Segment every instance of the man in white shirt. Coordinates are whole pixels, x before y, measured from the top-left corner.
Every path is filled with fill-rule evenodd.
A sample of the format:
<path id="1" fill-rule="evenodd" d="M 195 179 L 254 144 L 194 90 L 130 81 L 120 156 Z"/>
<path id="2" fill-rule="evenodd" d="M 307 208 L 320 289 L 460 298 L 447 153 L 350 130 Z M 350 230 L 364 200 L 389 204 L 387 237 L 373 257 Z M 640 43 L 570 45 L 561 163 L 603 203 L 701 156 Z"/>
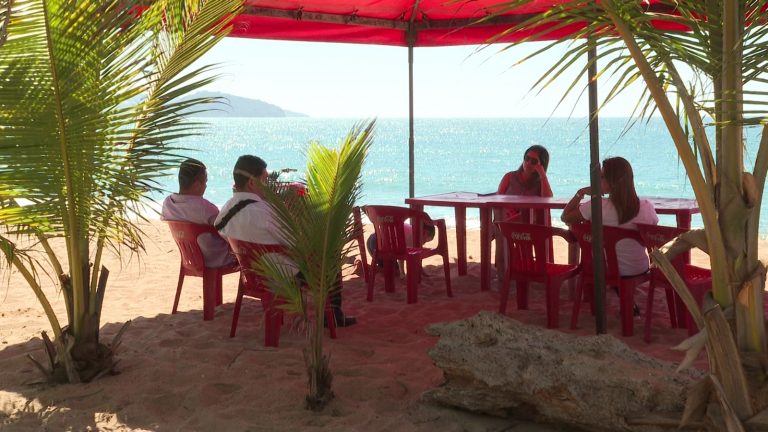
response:
<path id="1" fill-rule="evenodd" d="M 245 241 L 262 244 L 284 244 L 283 239 L 279 237 L 277 224 L 271 207 L 263 198 L 262 188 L 266 187 L 268 174 L 266 162 L 261 158 L 250 155 L 243 155 L 237 161 L 233 170 L 234 186 L 233 197 L 225 203 L 214 224 L 223 236 Z M 356 323 L 356 318 L 349 316 L 345 316 L 341 310 L 341 295 L 340 290 L 331 296 L 337 326 L 348 326 Z M 295 267 L 287 258 L 284 265 Z"/>
<path id="2" fill-rule="evenodd" d="M 233 196 L 223 206 L 214 224 L 223 236 L 260 244 L 284 244 L 276 235 L 277 227 L 271 207 L 263 198 L 262 186 L 266 184 L 267 178 L 266 162 L 255 156 L 246 155 L 239 158 L 235 167 L 233 175 L 235 184 Z"/>
<path id="3" fill-rule="evenodd" d="M 184 161 L 180 166 L 178 176 L 179 192 L 170 195 L 164 200 L 161 214 L 162 220 L 171 221 L 184 221 L 199 224 L 212 225 L 219 213 L 218 209 L 214 204 L 202 197 L 207 187 L 207 171 L 204 163 L 191 158 Z M 215 268 L 233 264 L 235 260 L 226 241 L 218 235 L 204 233 L 198 237 L 198 243 L 203 254 L 206 267 Z"/>

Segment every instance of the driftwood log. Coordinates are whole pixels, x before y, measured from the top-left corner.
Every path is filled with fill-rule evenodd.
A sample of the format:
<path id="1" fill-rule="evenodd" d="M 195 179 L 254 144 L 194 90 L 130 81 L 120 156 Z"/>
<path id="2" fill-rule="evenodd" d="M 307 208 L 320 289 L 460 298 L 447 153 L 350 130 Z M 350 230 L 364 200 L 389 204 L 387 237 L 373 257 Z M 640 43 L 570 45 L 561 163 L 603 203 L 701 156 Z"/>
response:
<path id="1" fill-rule="evenodd" d="M 687 389 L 703 376 L 703 372 L 694 370 L 677 373 L 675 365 L 654 359 L 632 350 L 612 335 L 578 336 L 527 325 L 495 313 L 482 312 L 466 320 L 430 325 L 426 331 L 441 338 L 429 353 L 436 366 L 443 369 L 445 381 L 441 386 L 424 393 L 424 400 L 476 412 L 527 419 L 547 423 L 568 425 L 569 430 L 578 429 L 593 431 L 643 431 L 670 430 L 683 411 Z"/>

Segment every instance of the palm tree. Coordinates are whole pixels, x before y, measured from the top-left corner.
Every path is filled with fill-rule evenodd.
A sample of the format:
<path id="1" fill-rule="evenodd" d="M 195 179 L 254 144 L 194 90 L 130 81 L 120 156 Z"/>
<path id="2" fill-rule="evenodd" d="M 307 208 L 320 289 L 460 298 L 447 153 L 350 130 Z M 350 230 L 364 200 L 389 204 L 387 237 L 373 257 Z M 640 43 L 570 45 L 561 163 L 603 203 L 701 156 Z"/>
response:
<path id="1" fill-rule="evenodd" d="M 320 411 L 333 397 L 329 358 L 323 351 L 324 314 L 326 302 L 330 295 L 341 289 L 339 282 L 344 257 L 350 250 L 354 233 L 352 209 L 360 195 L 362 168 L 373 138 L 375 120 L 365 125 L 359 124 L 352 128 L 337 150 L 325 147 L 318 143 L 311 143 L 308 150 L 308 160 L 306 174 L 306 195 L 302 198 L 287 196 L 265 187 L 266 199 L 274 210 L 280 233 L 286 244 L 286 254 L 296 265 L 304 277 L 306 289 L 298 285 L 293 272 L 270 260 L 269 254 L 254 265 L 257 271 L 267 276 L 270 287 L 284 303 L 282 307 L 289 312 L 297 313 L 310 321 L 307 331 L 308 343 L 303 352 L 308 374 L 309 392 L 306 399 L 307 408 Z"/>
<path id="2" fill-rule="evenodd" d="M 199 110 L 198 105 L 213 100 L 198 98 L 176 103 L 176 99 L 212 81 L 211 66 L 188 67 L 227 34 L 232 17 L 240 11 L 241 0 L 158 0 L 143 8 L 120 0 L 17 0 L 1 2 L 0 73 L 0 226 L 0 247 L 7 263 L 23 275 L 45 311 L 55 337 L 52 343 L 44 333 L 50 364 L 52 377 L 75 382 L 90 380 L 112 369 L 116 340 L 111 347 L 99 342 L 100 315 L 109 271 L 100 264 L 105 249 L 133 253 L 142 251 L 144 246 L 137 220 L 141 220 L 142 203 L 160 186 L 153 180 L 180 161 L 173 140 L 198 133 L 200 126 L 184 117 Z M 66 327 L 62 325 L 43 289 L 40 266 L 57 277 L 66 304 Z M 66 243 L 66 256 L 57 256 L 49 242 L 58 237 Z M 41 259 L 32 252 L 42 252 Z"/>
<path id="3" fill-rule="evenodd" d="M 713 391 L 721 402 L 729 430 L 734 430 L 766 405 L 750 398 L 756 389 L 749 387 L 745 375 L 754 370 L 754 354 L 763 358 L 767 349 L 763 302 L 766 268 L 758 259 L 759 212 L 768 164 L 768 129 L 764 128 L 752 172 L 746 172 L 744 165 L 746 147 L 743 138 L 744 127 L 766 123 L 765 93 L 753 88 L 767 80 L 768 44 L 764 43 L 768 29 L 762 16 L 768 4 L 766 0 L 662 0 L 651 2 L 616 0 L 589 1 L 572 0 L 551 8 L 547 13 L 534 16 L 509 31 L 528 29 L 532 34 L 528 40 L 546 38 L 548 32 L 568 26 L 579 29 L 576 33 L 553 41 L 533 55 L 562 44 L 570 44 L 566 54 L 544 73 L 536 85 L 543 87 L 580 61 L 593 43 L 601 54 L 597 58 L 603 66 L 598 74 L 616 79 L 603 102 L 610 100 L 639 78 L 645 80 L 644 96 L 636 107 L 636 113 L 645 116 L 657 111 L 664 119 L 689 178 L 701 211 L 705 230 L 694 231 L 680 238 L 664 252 L 654 252 L 654 259 L 676 283 L 676 288 L 692 312 L 702 332 L 685 344 L 694 353 L 706 346 L 710 361 L 709 385 L 697 386 L 697 391 Z M 713 298 L 703 315 L 667 259 L 696 246 L 709 254 L 713 278 Z M 690 397 L 684 421 L 698 408 L 706 404 L 707 398 Z M 695 79 L 685 83 L 680 68 L 691 68 Z M 533 2 L 529 0 L 509 1 L 504 7 L 517 8 Z M 705 127 L 707 120 L 714 129 L 714 148 L 707 135 Z M 576 88 L 588 69 L 584 66 L 570 88 Z M 659 30 L 660 23 L 671 30 Z"/>

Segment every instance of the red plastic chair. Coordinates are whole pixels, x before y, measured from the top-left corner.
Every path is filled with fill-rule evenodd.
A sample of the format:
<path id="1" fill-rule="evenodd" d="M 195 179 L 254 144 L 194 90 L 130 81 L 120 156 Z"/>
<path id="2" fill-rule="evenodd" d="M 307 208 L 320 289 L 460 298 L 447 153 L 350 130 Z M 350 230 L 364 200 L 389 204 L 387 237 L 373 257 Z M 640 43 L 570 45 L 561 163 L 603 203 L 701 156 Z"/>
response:
<path id="1" fill-rule="evenodd" d="M 559 328 L 559 313 L 560 287 L 564 281 L 577 275 L 579 271 L 578 265 L 562 264 L 557 264 L 549 257 L 551 249 L 548 247 L 554 236 L 560 236 L 570 243 L 575 243 L 575 239 L 571 233 L 565 229 L 548 226 L 506 222 L 496 223 L 505 240 L 509 264 L 503 277 L 503 282 L 500 289 L 500 297 L 499 312 L 505 315 L 509 292 L 509 286 L 510 280 L 514 279 L 516 284 L 518 309 L 528 309 L 528 282 L 538 282 L 545 285 L 547 328 Z"/>
<path id="2" fill-rule="evenodd" d="M 650 285 L 648 297 L 648 304 L 652 304 L 654 289 L 657 285 L 665 289 L 667 296 L 671 325 L 678 328 L 687 327 L 690 335 L 697 333 L 697 328 L 690 314 L 685 308 L 685 306 L 675 293 L 671 285 L 660 269 L 653 267 L 651 271 Z M 675 258 L 672 263 L 696 300 L 699 306 L 703 305 L 703 300 L 706 293 L 711 290 L 712 279 L 711 270 L 686 263 L 685 259 L 682 255 Z M 646 247 L 650 250 L 660 247 L 689 230 L 681 228 L 654 225 L 636 224 Z M 648 314 L 645 325 L 645 342 L 651 342 L 651 318 Z"/>
<path id="3" fill-rule="evenodd" d="M 364 232 L 361 215 L 361 209 L 358 205 L 353 208 L 353 219 L 354 241 L 357 241 L 360 257 L 359 259 L 362 270 L 365 283 L 369 283 L 370 271 L 369 263 L 368 261 L 364 236 Z"/>
<path id="4" fill-rule="evenodd" d="M 279 302 L 266 284 L 262 276 L 253 270 L 253 263 L 266 253 L 283 253 L 284 249 L 282 245 L 264 245 L 228 238 L 228 241 L 236 256 L 241 268 L 241 282 L 238 291 L 233 314 L 230 337 L 235 337 L 243 297 L 247 296 L 260 299 L 264 313 L 264 325 L 265 329 L 264 346 L 279 347 L 280 328 L 283 322 L 283 311 L 279 306 Z M 332 338 L 336 338 L 336 327 L 332 309 L 328 303 L 326 310 L 326 320 Z"/>
<path id="5" fill-rule="evenodd" d="M 519 209 L 519 219 L 515 223 L 521 223 L 548 226 L 552 226 L 551 221 L 550 209 Z M 554 260 L 554 244 L 551 237 L 546 252 L 548 254 L 548 258 L 552 263 Z M 497 241 L 497 247 L 505 247 L 501 242 Z M 491 231 L 492 240 L 496 234 L 494 230 Z M 500 268 L 500 263 L 496 262 L 495 266 Z M 502 266 L 506 265 L 506 261 L 503 265 Z"/>
<path id="6" fill-rule="evenodd" d="M 215 306 L 222 304 L 222 275 L 239 272 L 239 265 L 235 262 L 228 266 L 217 268 L 205 267 L 203 254 L 197 241 L 198 236 L 207 233 L 213 236 L 220 237 L 214 226 L 180 221 L 167 221 L 173 237 L 180 251 L 181 259 L 177 289 L 172 310 L 172 314 L 176 313 L 185 276 L 203 277 L 203 320 L 213 320 Z"/>
<path id="7" fill-rule="evenodd" d="M 642 239 L 638 231 L 629 229 L 607 226 L 603 226 L 603 245 L 605 261 L 604 265 L 605 273 L 605 286 L 617 287 L 619 292 L 621 325 L 623 336 L 630 336 L 634 335 L 633 322 L 634 294 L 636 287 L 650 279 L 650 272 L 630 277 L 624 277 L 620 276 L 616 251 L 617 243 L 622 240 L 629 239 L 642 244 Z M 576 292 L 571 321 L 571 328 L 576 328 L 581 301 L 585 294 L 593 299 L 594 283 L 591 227 L 591 223 L 573 224 L 570 228 L 580 246 L 581 262 L 581 277 Z M 650 315 L 653 311 L 649 309 L 645 312 Z M 594 301 L 591 306 L 594 314 Z M 588 287 L 593 289 L 587 291 Z"/>
<path id="8" fill-rule="evenodd" d="M 407 267 L 407 304 L 417 303 L 417 293 L 421 271 L 422 260 L 435 255 L 440 255 L 443 259 L 443 263 L 447 295 L 452 298 L 452 292 L 450 282 L 450 269 L 448 256 L 447 237 L 445 221 L 441 219 L 433 220 L 424 212 L 402 207 L 371 205 L 363 208 L 374 227 L 376 235 L 377 249 L 372 257 L 372 263 L 382 260 L 384 264 L 385 282 L 385 290 L 391 293 L 394 289 L 393 267 L 397 260 L 405 260 Z M 404 224 L 408 218 L 412 222 L 417 221 L 431 223 L 436 227 L 438 235 L 438 245 L 434 248 L 407 246 L 405 241 Z M 372 302 L 375 278 L 378 266 L 370 265 L 367 300 Z M 414 230 L 418 229 L 415 225 Z"/>
<path id="9" fill-rule="evenodd" d="M 304 197 L 306 194 L 306 185 L 302 183 L 298 182 L 293 182 L 275 181 L 272 185 L 276 193 L 285 197 L 289 193 L 293 192 L 298 197 Z"/>

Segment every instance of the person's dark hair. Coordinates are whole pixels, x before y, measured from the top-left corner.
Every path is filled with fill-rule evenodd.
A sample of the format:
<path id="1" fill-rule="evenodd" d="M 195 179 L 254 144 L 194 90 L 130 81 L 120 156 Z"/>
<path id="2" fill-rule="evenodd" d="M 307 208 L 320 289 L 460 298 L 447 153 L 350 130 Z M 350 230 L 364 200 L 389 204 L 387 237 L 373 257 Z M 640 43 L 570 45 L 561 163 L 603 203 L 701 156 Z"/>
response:
<path id="1" fill-rule="evenodd" d="M 538 156 L 539 162 L 543 167 L 545 171 L 547 170 L 550 157 L 548 151 L 544 146 L 538 145 L 533 145 L 526 149 L 523 155 L 523 159 L 527 156 L 528 152 L 532 151 L 536 152 Z M 538 172 L 534 173 L 534 178 L 538 178 Z M 521 164 L 519 169 L 523 168 Z"/>
<path id="2" fill-rule="evenodd" d="M 640 206 L 640 202 L 635 190 L 632 167 L 626 159 L 620 157 L 606 158 L 602 164 L 602 173 L 609 189 L 609 198 L 616 209 L 619 223 L 624 224 L 633 218 L 638 214 Z"/>
<path id="3" fill-rule="evenodd" d="M 179 169 L 178 176 L 179 190 L 182 192 L 188 190 L 193 185 L 195 181 L 201 178 L 206 173 L 206 167 L 201 161 L 191 158 L 189 158 L 182 162 Z"/>
<path id="4" fill-rule="evenodd" d="M 527 152 L 533 151 L 537 153 L 539 160 L 543 167 L 545 171 L 547 170 L 550 157 L 548 151 L 544 146 L 538 145 L 531 145 L 524 153 L 524 157 L 529 153 Z"/>
<path id="5" fill-rule="evenodd" d="M 436 228 L 434 224 L 427 222 L 423 222 L 423 227 L 424 233 L 425 231 L 429 238 L 434 238 L 434 237 L 436 233 Z"/>
<path id="6" fill-rule="evenodd" d="M 244 187 L 250 177 L 242 173 L 246 173 L 254 177 L 259 178 L 266 169 L 267 165 L 265 161 L 257 156 L 249 155 L 244 155 L 239 157 L 235 165 L 233 175 L 235 186 L 237 189 Z"/>

